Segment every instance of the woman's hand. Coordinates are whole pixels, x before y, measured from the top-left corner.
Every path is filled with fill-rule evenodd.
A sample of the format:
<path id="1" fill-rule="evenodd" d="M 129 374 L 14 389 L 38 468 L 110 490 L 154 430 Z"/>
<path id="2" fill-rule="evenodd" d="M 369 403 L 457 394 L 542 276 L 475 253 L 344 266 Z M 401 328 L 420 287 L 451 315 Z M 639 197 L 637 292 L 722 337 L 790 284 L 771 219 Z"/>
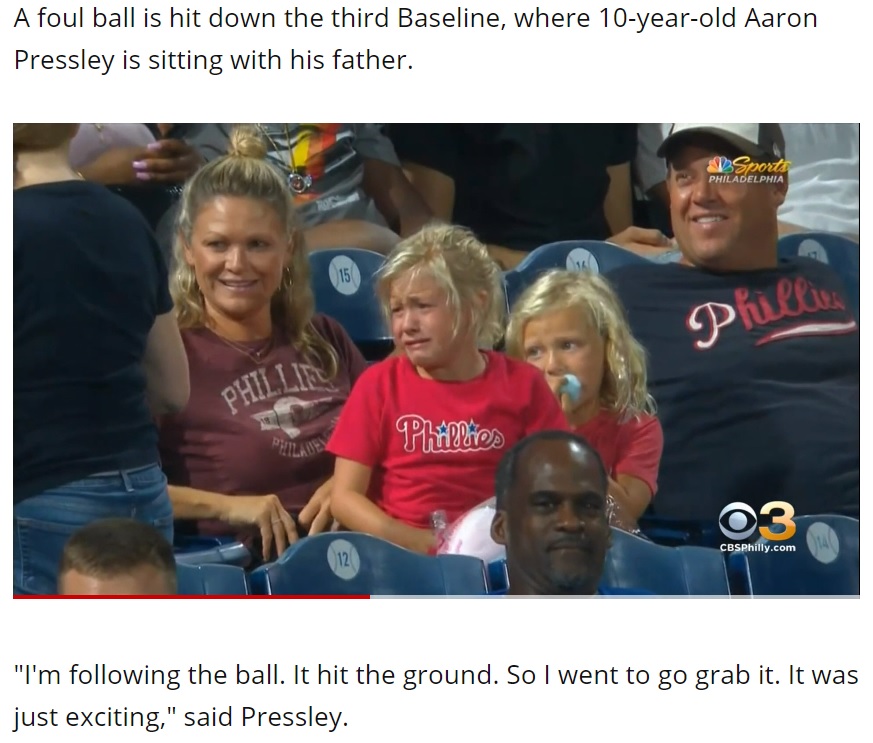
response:
<path id="1" fill-rule="evenodd" d="M 299 514 L 298 519 L 300 526 L 306 530 L 308 535 L 314 535 L 331 529 L 333 521 L 330 506 L 330 501 L 333 483 L 331 478 L 318 488 Z"/>
<path id="2" fill-rule="evenodd" d="M 298 539 L 297 527 L 293 519 L 284 508 L 276 495 L 254 496 L 235 496 L 226 496 L 221 519 L 227 523 L 236 526 L 256 526 L 260 532 L 263 550 L 263 558 L 266 562 L 272 555 L 271 549 L 275 543 L 275 551 L 277 558 Z"/>
<path id="3" fill-rule="evenodd" d="M 122 185 L 155 183 L 162 184 L 179 184 L 187 180 L 203 164 L 203 159 L 197 151 L 184 141 L 176 139 L 164 139 L 152 143 L 144 147 L 120 147 L 107 150 L 79 170 L 85 179 L 107 185 Z"/>
<path id="4" fill-rule="evenodd" d="M 187 143 L 178 139 L 163 139 L 149 145 L 147 155 L 131 164 L 136 173 L 136 180 L 145 183 L 178 184 L 183 183 L 198 170 L 203 163 L 201 155 Z"/>
<path id="5" fill-rule="evenodd" d="M 150 153 L 147 147 L 116 147 L 103 152 L 90 162 L 80 168 L 81 175 L 87 180 L 111 186 L 129 185 L 137 182 L 137 172 L 133 164 L 148 157 Z"/>

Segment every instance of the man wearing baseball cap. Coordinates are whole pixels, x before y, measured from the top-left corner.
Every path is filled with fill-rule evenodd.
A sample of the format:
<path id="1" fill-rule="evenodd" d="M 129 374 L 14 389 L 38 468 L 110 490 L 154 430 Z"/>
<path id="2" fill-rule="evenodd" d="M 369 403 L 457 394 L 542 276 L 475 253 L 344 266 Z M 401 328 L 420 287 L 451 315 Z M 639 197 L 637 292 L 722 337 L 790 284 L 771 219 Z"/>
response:
<path id="1" fill-rule="evenodd" d="M 780 261 L 777 256 L 777 212 L 787 193 L 790 166 L 779 124 L 674 124 L 658 150 L 668 163 L 667 185 L 673 229 L 682 258 L 678 264 L 629 266 L 610 275 L 625 304 L 634 334 L 650 355 L 650 389 L 657 402 L 665 437 L 655 515 L 715 523 L 723 507 L 732 501 L 747 503 L 759 513 L 764 504 L 783 500 L 797 515 L 825 513 L 859 515 L 859 332 L 840 280 L 825 264 L 802 258 Z"/>
<path id="2" fill-rule="evenodd" d="M 792 123 L 780 125 L 791 163 L 791 189 L 779 212 L 779 231 L 783 234 L 811 231 L 834 232 L 859 243 L 859 123 Z M 667 169 L 663 158 L 657 151 L 673 124 L 649 123 L 638 125 L 638 147 L 634 167 L 639 187 L 658 205 L 651 207 L 656 210 L 661 206 L 669 207 L 665 177 Z M 658 257 L 668 260 L 672 253 Z M 732 127 L 737 125 L 718 125 Z"/>

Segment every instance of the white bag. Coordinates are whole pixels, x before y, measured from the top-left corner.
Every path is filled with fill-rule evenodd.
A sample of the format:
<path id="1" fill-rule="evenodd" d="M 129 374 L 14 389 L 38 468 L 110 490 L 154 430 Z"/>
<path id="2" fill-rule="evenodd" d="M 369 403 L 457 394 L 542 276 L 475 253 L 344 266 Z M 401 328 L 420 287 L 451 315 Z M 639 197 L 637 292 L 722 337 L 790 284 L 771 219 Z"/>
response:
<path id="1" fill-rule="evenodd" d="M 459 554 L 477 557 L 487 563 L 505 558 L 505 548 L 493 541 L 490 534 L 492 522 L 496 511 L 493 497 L 465 513 L 444 531 L 436 554 Z"/>

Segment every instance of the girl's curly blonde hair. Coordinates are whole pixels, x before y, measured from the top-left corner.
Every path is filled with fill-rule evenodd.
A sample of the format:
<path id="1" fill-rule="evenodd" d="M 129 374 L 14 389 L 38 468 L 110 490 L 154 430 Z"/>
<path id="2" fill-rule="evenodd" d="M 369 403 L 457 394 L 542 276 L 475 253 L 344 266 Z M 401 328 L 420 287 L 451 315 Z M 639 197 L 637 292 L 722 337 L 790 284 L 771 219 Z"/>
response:
<path id="1" fill-rule="evenodd" d="M 506 304 L 502 274 L 499 267 L 489 254 L 486 247 L 466 228 L 436 222 L 424 227 L 420 231 L 399 243 L 388 257 L 378 276 L 377 294 L 389 324 L 391 316 L 391 285 L 402 276 L 413 276 L 420 272 L 426 272 L 445 290 L 455 315 L 455 333 L 459 332 L 465 311 L 471 312 L 472 328 L 480 347 L 493 348 L 502 337 L 506 313 Z M 485 303 L 475 301 L 483 292 L 486 298 Z"/>
<path id="2" fill-rule="evenodd" d="M 645 350 L 632 335 L 621 301 L 608 281 L 600 275 L 585 271 L 554 270 L 542 275 L 525 291 L 516 304 L 511 315 L 506 334 L 507 353 L 517 358 L 524 359 L 524 331 L 528 322 L 545 314 L 566 309 L 576 310 L 597 330 L 604 342 L 605 362 L 606 367 L 600 393 L 602 406 L 625 419 L 655 413 L 655 404 L 647 388 L 647 367 Z"/>

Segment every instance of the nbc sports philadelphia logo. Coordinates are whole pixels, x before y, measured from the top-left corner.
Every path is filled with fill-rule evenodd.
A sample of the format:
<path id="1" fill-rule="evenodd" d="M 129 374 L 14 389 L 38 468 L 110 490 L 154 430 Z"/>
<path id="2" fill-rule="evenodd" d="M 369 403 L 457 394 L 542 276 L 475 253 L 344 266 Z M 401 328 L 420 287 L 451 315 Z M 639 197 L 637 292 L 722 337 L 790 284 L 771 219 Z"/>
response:
<path id="1" fill-rule="evenodd" d="M 774 162 L 757 162 L 746 156 L 741 156 L 732 160 L 723 156 L 715 156 L 708 163 L 707 169 L 710 183 L 782 183 L 792 163 L 782 158 Z"/>

